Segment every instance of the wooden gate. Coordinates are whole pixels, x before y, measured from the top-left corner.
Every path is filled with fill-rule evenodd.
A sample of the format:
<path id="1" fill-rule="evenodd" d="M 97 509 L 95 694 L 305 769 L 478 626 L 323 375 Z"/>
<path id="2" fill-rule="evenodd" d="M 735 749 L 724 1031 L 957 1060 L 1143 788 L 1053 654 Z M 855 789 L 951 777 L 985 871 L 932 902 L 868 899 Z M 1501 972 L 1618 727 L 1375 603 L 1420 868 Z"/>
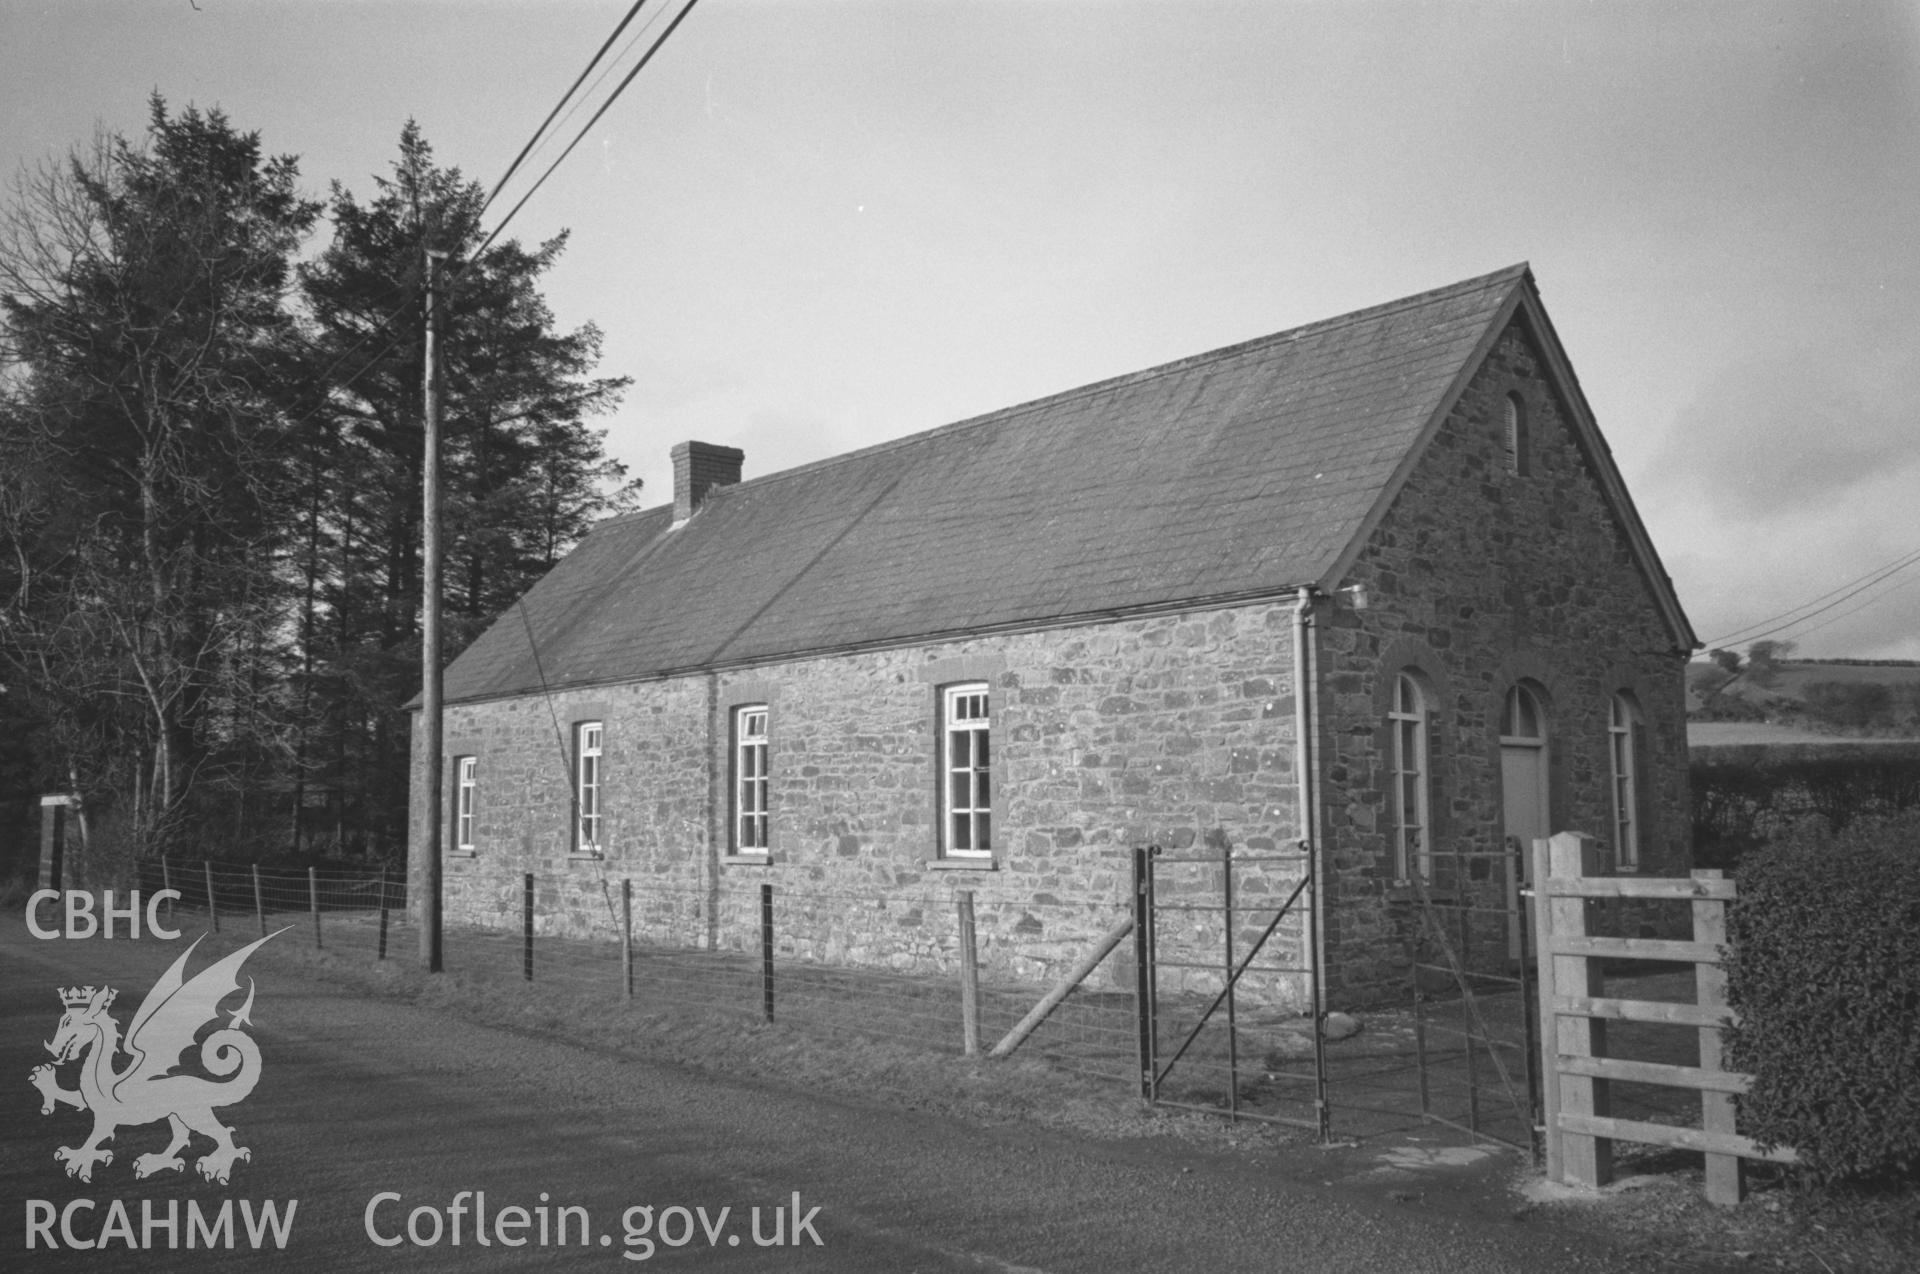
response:
<path id="1" fill-rule="evenodd" d="M 1534 841 L 1534 919 L 1539 957 L 1547 1173 L 1553 1181 L 1597 1187 L 1612 1179 L 1612 1141 L 1627 1140 L 1705 1152 L 1707 1198 L 1717 1204 L 1737 1204 L 1741 1195 L 1740 1159 L 1798 1162 L 1791 1148 L 1765 1151 L 1735 1131 L 1734 1095 L 1747 1090 L 1752 1077 L 1723 1069 L 1721 1032 L 1730 1019 L 1719 950 L 1725 939 L 1725 905 L 1735 897 L 1735 884 L 1717 871 L 1695 871 L 1687 878 L 1606 877 L 1599 842 L 1577 832 Z M 1610 898 L 1679 900 L 1692 903 L 1692 941 L 1592 936 L 1588 931 L 1592 901 Z M 1673 961 L 1695 964 L 1695 1004 L 1613 998 L 1607 996 L 1602 961 L 1606 959 Z M 1699 1065 L 1691 1067 L 1609 1057 L 1607 1021 L 1643 1022 L 1698 1029 Z M 1699 1091 L 1702 1109 L 1700 1128 L 1612 1118 L 1609 1087 L 1615 1081 L 1669 1086 Z"/>

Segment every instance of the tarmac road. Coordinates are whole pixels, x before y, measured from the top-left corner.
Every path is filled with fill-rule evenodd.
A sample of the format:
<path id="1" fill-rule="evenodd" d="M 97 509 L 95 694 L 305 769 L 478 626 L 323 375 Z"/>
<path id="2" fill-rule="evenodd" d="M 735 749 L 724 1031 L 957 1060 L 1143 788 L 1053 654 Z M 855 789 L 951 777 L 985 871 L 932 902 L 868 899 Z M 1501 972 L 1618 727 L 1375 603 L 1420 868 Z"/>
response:
<path id="1" fill-rule="evenodd" d="M 124 1029 L 156 976 L 185 942 L 33 940 L 18 913 L 0 919 L 0 1259 L 7 1270 L 242 1269 L 353 1271 L 540 1268 L 894 1271 L 1471 1271 L 1630 1268 L 1626 1259 L 1538 1219 L 1515 1222 L 1501 1158 L 1422 1177 L 1379 1170 L 1379 1150 L 1199 1151 L 1164 1138 L 1113 1143 L 1035 1127 L 989 1127 L 639 1062 L 352 993 L 293 963 L 254 959 L 253 1032 L 264 1060 L 257 1090 L 220 1114 L 252 1153 L 223 1188 L 188 1171 L 135 1180 L 133 1158 L 164 1143 L 161 1124 L 124 1129 L 90 1184 L 67 1178 L 52 1151 L 86 1136 L 86 1115 L 63 1106 L 47 1117 L 27 1079 L 62 1013 L 56 987 L 87 983 L 121 988 L 112 1014 Z M 232 1201 L 234 1248 L 186 1250 L 190 1204 L 208 1225 Z M 294 1217 L 280 1249 L 266 1227 L 256 1250 L 246 1223 L 269 1199 Z M 582 1246 L 578 1212 L 556 1245 L 558 1208 L 584 1208 L 592 1241 Z M 164 1223 L 171 1202 L 178 1220 L 173 1250 L 164 1224 L 142 1237 L 143 1212 Z M 490 1246 L 475 1243 L 476 1198 L 482 1192 Z M 126 1231 L 114 1225 L 113 1200 L 125 1205 Z M 451 1244 L 456 1200 L 461 1244 Z M 103 1246 L 73 1251 L 69 1238 Z M 540 1208 L 551 1226 L 540 1245 Z"/>

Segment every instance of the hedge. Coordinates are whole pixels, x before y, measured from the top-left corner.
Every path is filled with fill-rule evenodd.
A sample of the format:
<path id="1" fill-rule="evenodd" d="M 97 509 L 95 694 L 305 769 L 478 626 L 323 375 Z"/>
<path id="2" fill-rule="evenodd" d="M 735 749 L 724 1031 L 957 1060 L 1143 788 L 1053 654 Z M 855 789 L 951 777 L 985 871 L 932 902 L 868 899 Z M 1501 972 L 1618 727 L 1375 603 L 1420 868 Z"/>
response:
<path id="1" fill-rule="evenodd" d="M 1858 819 L 1836 835 L 1823 820 L 1808 819 L 1741 862 L 1737 900 L 1729 907 L 1726 958 L 1729 1003 L 1740 1017 L 1727 1036 L 1729 1067 L 1754 1075 L 1753 1086 L 1737 1100 L 1742 1130 L 1764 1146 L 1792 1145 L 1817 1180 L 1903 1176 L 1920 1169 L 1920 810 L 1893 817 Z"/>
<path id="2" fill-rule="evenodd" d="M 1876 743 L 1786 744 L 1702 746 L 1690 749 L 1691 822 L 1695 866 L 1733 868 L 1750 852 L 1811 813 L 1822 817 L 1839 830 L 1858 817 L 1892 814 L 1920 807 L 1920 740 Z"/>

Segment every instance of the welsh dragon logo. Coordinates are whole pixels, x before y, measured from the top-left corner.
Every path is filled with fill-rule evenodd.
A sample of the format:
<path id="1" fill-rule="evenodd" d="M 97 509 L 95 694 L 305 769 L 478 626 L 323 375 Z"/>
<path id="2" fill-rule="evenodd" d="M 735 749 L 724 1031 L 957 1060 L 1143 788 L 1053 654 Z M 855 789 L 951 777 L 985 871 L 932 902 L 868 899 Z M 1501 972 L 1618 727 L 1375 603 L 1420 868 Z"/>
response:
<path id="1" fill-rule="evenodd" d="M 202 1177 L 226 1185 L 236 1160 L 251 1159 L 251 1151 L 234 1143 L 233 1131 L 213 1115 L 214 1108 L 233 1106 L 251 1094 L 259 1079 L 261 1062 L 257 1044 L 242 1028 L 249 1025 L 254 985 L 249 977 L 246 999 L 225 1027 L 213 1030 L 199 1045 L 199 1063 L 213 1078 L 173 1073 L 203 1027 L 218 1020 L 220 1001 L 239 990 L 238 972 L 248 955 L 276 934 L 259 939 L 213 963 L 187 981 L 182 972 L 199 938 L 157 980 L 131 1021 L 123 1044 L 118 1023 L 107 1012 L 119 992 L 109 987 L 61 988 L 65 1011 L 48 1049 L 54 1061 L 33 1068 L 28 1079 L 43 1094 L 42 1115 L 62 1104 L 93 1112 L 93 1134 L 81 1146 L 62 1146 L 53 1153 L 69 1175 L 90 1183 L 95 1164 L 112 1164 L 113 1152 L 102 1147 L 120 1128 L 167 1120 L 172 1140 L 162 1152 L 142 1154 L 133 1161 L 136 1178 L 185 1168 L 182 1152 L 195 1132 L 213 1140 L 216 1148 L 200 1157 L 195 1167 Z M 56 1067 L 80 1059 L 78 1088 L 59 1088 Z M 131 1059 L 118 1070 L 113 1063 L 123 1050 Z"/>

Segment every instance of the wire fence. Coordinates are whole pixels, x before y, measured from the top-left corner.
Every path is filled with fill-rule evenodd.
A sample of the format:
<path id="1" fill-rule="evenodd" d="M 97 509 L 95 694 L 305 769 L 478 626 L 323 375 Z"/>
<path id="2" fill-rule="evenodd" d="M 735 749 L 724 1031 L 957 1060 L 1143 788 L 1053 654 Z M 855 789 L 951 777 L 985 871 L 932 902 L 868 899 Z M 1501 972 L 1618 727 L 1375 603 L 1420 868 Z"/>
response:
<path id="1" fill-rule="evenodd" d="M 808 888 L 804 883 L 730 885 L 724 895 L 647 878 L 610 878 L 595 890 L 568 889 L 560 879 L 522 875 L 467 911 L 491 922 L 447 924 L 441 944 L 443 970 L 479 987 L 533 984 L 560 1006 L 579 998 L 626 1005 L 640 1017 L 665 1016 L 674 1028 L 761 1023 L 836 1041 L 881 1040 L 921 1054 L 1035 1058 L 1130 1094 L 1142 1092 L 1144 1066 L 1136 942 L 1120 940 L 1138 915 L 1127 891 L 1106 905 L 1037 902 L 974 907 L 974 891 L 879 896 Z M 1420 987 L 1417 1004 L 1368 1011 L 1363 1029 L 1349 1036 L 1299 1008 L 1282 988 L 1303 983 L 1301 919 L 1290 911 L 1257 957 L 1248 956 L 1283 900 L 1248 895 L 1236 919 L 1232 961 L 1250 964 L 1239 1016 L 1212 1013 L 1229 934 L 1215 924 L 1199 938 L 1180 938 L 1163 924 L 1151 962 L 1165 962 L 1154 991 L 1152 1058 L 1180 1062 L 1154 1094 L 1162 1104 L 1320 1129 L 1325 1137 L 1365 1137 L 1440 1123 L 1524 1146 L 1528 1127 L 1509 1090 L 1525 1090 L 1526 997 L 1499 979 Z M 164 859 L 141 864 L 141 890 L 172 889 L 163 922 L 310 944 L 339 958 L 419 963 L 422 942 L 405 877 L 376 869 L 290 868 Z M 1435 978 L 1426 947 L 1414 948 L 1415 978 Z M 1182 954 L 1193 941 L 1209 944 L 1189 962 Z"/>
<path id="2" fill-rule="evenodd" d="M 442 967 L 475 983 L 526 981 L 561 992 L 623 1000 L 642 1013 L 667 1011 L 768 1022 L 807 1032 L 885 1040 L 941 1054 L 987 1054 L 1032 1013 L 1049 985 L 1011 977 L 1024 934 L 1001 932 L 1004 917 L 988 911 L 977 925 L 971 892 L 887 898 L 765 885 L 732 895 L 720 925 L 704 924 L 712 900 L 706 891 L 628 879 L 608 881 L 603 904 L 564 896 L 530 873 L 522 877 L 517 917 L 497 913 L 495 925 L 449 924 L 442 929 Z M 375 869 L 291 868 L 165 859 L 141 864 L 142 890 L 172 890 L 163 918 L 172 927 L 198 922 L 214 932 L 266 934 L 290 929 L 289 938 L 341 956 L 417 961 L 421 941 L 404 876 Z M 1138 1083 L 1132 952 L 1122 945 L 1076 983 L 1010 1051 L 1099 1078 Z M 1105 928 L 1130 914 L 1124 899 L 1103 908 L 1025 904 L 1020 923 L 1064 932 Z"/>
<path id="3" fill-rule="evenodd" d="M 386 928 L 405 917 L 406 882 L 395 874 L 374 871 L 242 865 L 201 860 L 186 862 L 163 858 L 143 861 L 138 866 L 138 886 L 149 898 L 159 891 L 171 891 L 161 915 L 171 928 L 180 914 L 200 918 L 211 932 L 244 932 L 252 928 L 262 936 L 291 927 L 301 928 L 318 947 L 367 945 L 375 956 L 386 955 Z"/>

